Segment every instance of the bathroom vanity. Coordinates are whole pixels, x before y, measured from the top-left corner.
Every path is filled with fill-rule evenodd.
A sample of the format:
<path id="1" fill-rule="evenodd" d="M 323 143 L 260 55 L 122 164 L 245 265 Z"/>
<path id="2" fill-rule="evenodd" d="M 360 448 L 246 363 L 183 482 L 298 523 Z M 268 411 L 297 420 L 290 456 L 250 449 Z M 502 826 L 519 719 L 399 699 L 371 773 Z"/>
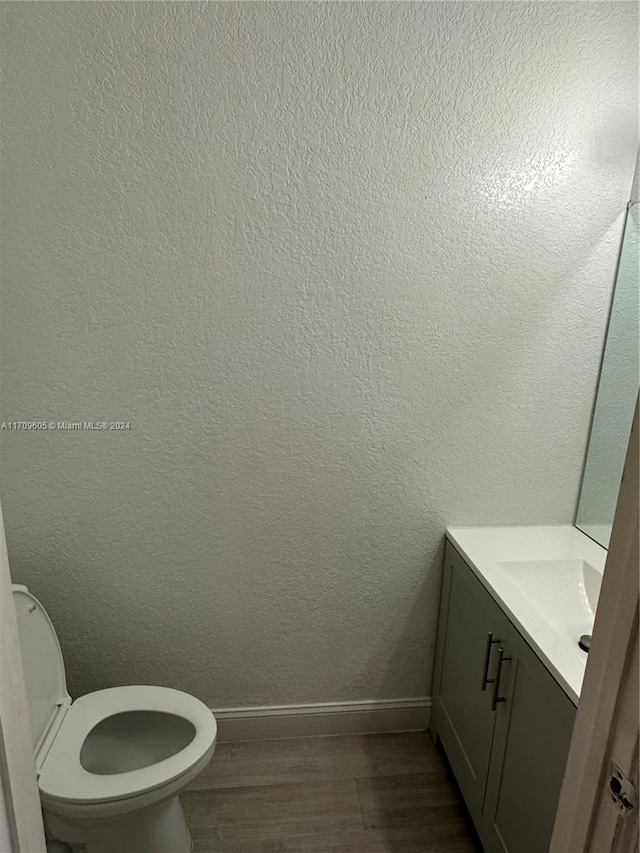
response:
<path id="1" fill-rule="evenodd" d="M 445 752 L 486 853 L 547 853 L 551 836 L 587 655 L 577 644 L 581 635 L 591 633 L 607 551 L 572 526 L 553 527 L 453 528 L 447 531 L 430 732 Z"/>

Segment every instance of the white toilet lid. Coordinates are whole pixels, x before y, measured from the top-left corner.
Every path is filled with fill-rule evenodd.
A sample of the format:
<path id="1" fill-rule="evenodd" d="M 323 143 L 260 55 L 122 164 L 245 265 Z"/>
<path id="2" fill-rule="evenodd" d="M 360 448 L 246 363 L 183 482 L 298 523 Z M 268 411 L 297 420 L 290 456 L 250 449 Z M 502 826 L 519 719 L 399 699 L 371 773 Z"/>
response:
<path id="1" fill-rule="evenodd" d="M 13 585 L 13 600 L 15 608 L 25 680 L 31 727 L 33 747 L 36 753 L 60 706 L 69 704 L 70 698 L 67 692 L 63 657 L 54 627 L 45 609 L 40 603 L 28 590 L 27 586 Z"/>
<path id="2" fill-rule="evenodd" d="M 81 697 L 70 706 L 54 741 L 43 763 L 39 779 L 39 788 L 44 800 L 78 803 L 98 803 L 125 799 L 164 785 L 184 774 L 206 755 L 215 743 L 217 728 L 214 716 L 204 703 L 189 694 L 168 688 L 153 686 L 124 686 L 97 691 Z M 80 764 L 80 753 L 86 737 L 97 724 L 110 716 L 127 711 L 159 711 L 182 717 L 193 724 L 195 731 L 194 739 L 184 748 L 168 758 L 137 770 L 106 775 L 89 772 Z"/>

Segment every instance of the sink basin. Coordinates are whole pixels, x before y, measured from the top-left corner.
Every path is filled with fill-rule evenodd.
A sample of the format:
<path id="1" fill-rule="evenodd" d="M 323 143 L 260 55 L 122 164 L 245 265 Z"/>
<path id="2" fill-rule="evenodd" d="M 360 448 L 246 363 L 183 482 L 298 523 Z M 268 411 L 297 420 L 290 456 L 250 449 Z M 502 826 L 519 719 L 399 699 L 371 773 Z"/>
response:
<path id="1" fill-rule="evenodd" d="M 497 563 L 508 575 L 511 582 L 522 591 L 537 608 L 545 619 L 552 624 L 563 623 L 570 632 L 574 634 L 577 641 L 580 634 L 591 633 L 598 601 L 602 579 L 602 574 L 584 559 L 549 559 L 526 561 L 504 561 Z"/>
<path id="2" fill-rule="evenodd" d="M 481 528 L 448 528 L 447 536 L 526 641 L 564 689 L 570 700 L 577 706 L 587 661 L 587 653 L 578 645 L 581 635 L 593 633 L 593 625 L 608 551 L 572 525 L 555 526 L 529 526 Z"/>

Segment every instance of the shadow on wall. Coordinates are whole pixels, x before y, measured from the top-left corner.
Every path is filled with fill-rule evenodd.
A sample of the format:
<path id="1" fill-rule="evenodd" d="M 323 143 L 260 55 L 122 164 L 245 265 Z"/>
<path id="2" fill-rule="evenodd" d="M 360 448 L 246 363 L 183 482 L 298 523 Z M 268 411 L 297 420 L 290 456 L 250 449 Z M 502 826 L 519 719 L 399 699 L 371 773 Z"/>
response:
<path id="1" fill-rule="evenodd" d="M 12 582 L 25 584 L 49 613 L 59 638 L 65 663 L 69 691 L 73 699 L 87 692 L 120 685 L 150 683 L 148 672 L 153 672 L 152 682 L 164 686 L 187 690 L 193 684 L 187 677 L 183 684 L 174 677 L 185 657 L 194 656 L 200 647 L 188 624 L 182 632 L 182 643 L 163 643 L 162 626 L 155 622 L 156 606 L 147 614 L 143 600 L 117 587 L 107 572 L 100 572 L 91 554 L 67 541 L 63 553 L 50 543 L 34 540 L 29 543 L 29 559 L 17 562 L 12 568 Z M 353 686 L 355 692 L 371 700 L 428 697 L 430 693 L 435 637 L 428 627 L 437 622 L 444 546 L 440 544 L 420 575 L 417 586 L 407 589 L 411 604 L 403 597 L 397 614 L 391 611 L 386 622 L 378 624 L 356 649 L 350 649 L 348 642 L 337 646 L 330 628 L 325 635 L 326 647 L 320 651 L 328 668 L 349 669 L 351 652 L 356 650 L 360 673 Z M 294 695 L 292 702 L 344 700 L 342 695 L 328 695 L 319 683 L 318 694 L 310 699 Z M 119 654 L 114 655 L 111 639 L 114 632 L 122 632 L 123 626 L 130 626 L 127 643 L 118 643 Z M 89 565 L 93 581 L 90 586 L 83 582 L 82 573 Z M 68 628 L 75 624 L 79 625 L 82 644 Z M 60 585 L 76 593 L 60 596 Z M 393 637 L 394 651 L 389 655 L 389 639 Z M 408 682 L 414 686 L 410 694 L 403 688 Z M 208 696 L 200 695 L 203 700 L 216 707 Z M 170 612 L 172 602 L 168 599 L 165 616 Z M 291 636 L 288 641 L 294 646 L 297 637 Z M 251 696 L 251 685 L 246 684 L 247 695 Z M 394 566 L 395 570 L 401 575 L 402 566 Z"/>
<path id="2" fill-rule="evenodd" d="M 411 589 L 411 603 L 403 602 L 402 612 L 395 617 L 393 613 L 389 614 L 387 625 L 379 625 L 379 630 L 369 639 L 369 658 L 366 668 L 361 675 L 362 685 L 377 685 L 371 699 L 408 698 L 430 697 L 435 643 L 435 634 L 426 628 L 437 623 L 445 543 L 441 543 L 424 567 L 424 573 L 416 587 Z M 383 642 L 379 643 L 381 654 L 376 654 L 378 639 L 384 635 L 394 637 L 394 649 L 390 656 Z M 403 685 L 413 684 L 413 693 L 403 692 Z M 416 626 L 423 626 L 424 630 L 416 631 Z M 396 567 L 400 573 L 403 567 Z M 421 674 L 416 678 L 416 672 Z"/>
<path id="3" fill-rule="evenodd" d="M 84 540 L 77 543 L 66 540 L 62 551 L 59 543 L 35 538 L 29 542 L 28 559 L 10 561 L 12 583 L 25 584 L 46 610 L 56 630 L 64 659 L 68 691 L 74 700 L 84 693 L 120 685 L 151 683 L 145 675 L 151 668 L 160 678 L 152 682 L 161 686 L 176 687 L 170 676 L 163 679 L 161 673 L 175 671 L 194 638 L 186 637 L 183 649 L 162 642 L 162 626 L 150 624 L 146 615 L 144 599 L 131 596 L 114 584 L 108 570 L 100 566 Z M 136 628 L 128 633 L 128 642 L 118 645 L 118 654 L 114 655 L 111 638 L 129 624 Z M 91 573 L 91 584 L 86 584 L 85 570 Z M 79 644 L 73 630 L 73 625 L 78 626 Z M 66 594 L 59 594 L 62 586 Z"/>

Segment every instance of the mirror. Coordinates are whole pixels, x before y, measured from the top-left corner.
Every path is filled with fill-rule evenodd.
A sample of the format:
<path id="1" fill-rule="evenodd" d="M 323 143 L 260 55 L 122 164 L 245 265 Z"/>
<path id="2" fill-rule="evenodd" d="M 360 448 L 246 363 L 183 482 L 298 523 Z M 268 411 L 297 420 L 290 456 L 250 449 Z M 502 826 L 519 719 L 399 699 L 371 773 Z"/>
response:
<path id="1" fill-rule="evenodd" d="M 640 379 L 639 348 L 639 300 L 640 202 L 632 202 L 628 205 L 624 234 L 603 357 L 576 519 L 576 526 L 604 547 L 608 546 Z"/>

